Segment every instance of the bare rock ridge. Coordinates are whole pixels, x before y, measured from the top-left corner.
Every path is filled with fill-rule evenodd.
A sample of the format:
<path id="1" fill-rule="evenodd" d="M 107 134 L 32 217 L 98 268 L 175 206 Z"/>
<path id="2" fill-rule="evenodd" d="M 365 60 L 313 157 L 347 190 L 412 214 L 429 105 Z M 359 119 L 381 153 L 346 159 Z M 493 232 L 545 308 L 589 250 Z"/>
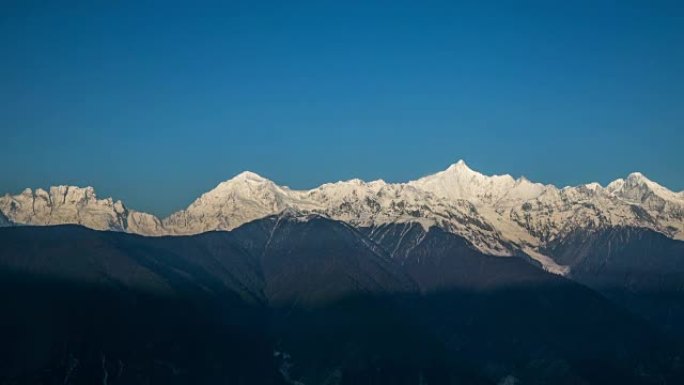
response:
<path id="1" fill-rule="evenodd" d="M 24 190 L 21 194 L 0 196 L 0 226 L 77 224 L 97 230 L 120 231 L 149 236 L 186 235 L 218 230 L 231 230 L 248 222 L 286 211 L 303 215 L 316 214 L 344 222 L 357 227 L 371 228 L 393 223 L 418 223 L 425 229 L 435 226 L 465 238 L 478 250 L 491 255 L 507 256 L 522 252 L 537 260 L 550 272 L 566 274 L 569 269 L 540 252 L 549 244 L 564 239 L 579 230 L 592 231 L 616 227 L 632 227 L 653 230 L 673 239 L 684 240 L 684 192 L 674 192 L 650 180 L 640 173 L 632 173 L 624 179 L 617 179 L 604 187 L 596 183 L 560 188 L 506 175 L 487 176 L 471 169 L 461 160 L 443 171 L 406 183 L 387 183 L 381 180 L 366 182 L 356 179 L 325 184 L 310 190 L 294 190 L 277 184 L 252 172 L 243 172 L 201 196 L 186 208 L 163 219 L 127 208 L 123 203 L 110 198 L 98 199 L 92 187 L 55 186 L 48 189 Z"/>
<path id="2" fill-rule="evenodd" d="M 121 201 L 115 201 L 111 198 L 98 199 L 93 187 L 53 186 L 47 191 L 39 188 L 35 190 L 25 189 L 22 193 L 13 196 L 7 195 L 0 198 L 0 211 L 11 223 L 21 225 L 45 225 L 78 224 L 93 229 L 100 230 L 123 231 L 146 235 L 158 235 L 163 233 L 161 223 L 155 216 L 127 209 Z"/>

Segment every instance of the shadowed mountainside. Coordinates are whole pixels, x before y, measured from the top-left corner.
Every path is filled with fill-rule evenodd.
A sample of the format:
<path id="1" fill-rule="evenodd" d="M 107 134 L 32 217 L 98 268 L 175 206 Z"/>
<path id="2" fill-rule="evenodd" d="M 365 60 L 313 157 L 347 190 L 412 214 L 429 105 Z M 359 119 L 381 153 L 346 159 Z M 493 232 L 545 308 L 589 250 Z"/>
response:
<path id="1" fill-rule="evenodd" d="M 94 231 L 72 226 L 0 228 L 0 306 L 2 310 L 0 383 L 135 383 L 252 383 L 405 384 L 498 383 L 518 380 L 524 383 L 676 383 L 682 375 L 677 352 L 660 332 L 587 288 L 532 266 L 521 258 L 483 256 L 460 237 L 437 229 L 401 240 L 388 241 L 403 229 L 386 227 L 384 241 L 373 235 L 371 229 L 357 230 L 344 223 L 321 218 L 281 215 L 255 221 L 230 232 L 214 232 L 188 237 L 147 238 L 128 234 Z"/>
<path id="2" fill-rule="evenodd" d="M 619 303 L 648 319 L 672 335 L 684 340 L 684 251 L 684 242 L 673 240 L 661 234 L 644 229 L 632 228 L 614 228 L 591 232 L 582 231 L 574 234 L 563 241 L 552 245 L 546 252 L 553 255 L 564 263 L 572 266 L 570 278 L 597 290 Z"/>

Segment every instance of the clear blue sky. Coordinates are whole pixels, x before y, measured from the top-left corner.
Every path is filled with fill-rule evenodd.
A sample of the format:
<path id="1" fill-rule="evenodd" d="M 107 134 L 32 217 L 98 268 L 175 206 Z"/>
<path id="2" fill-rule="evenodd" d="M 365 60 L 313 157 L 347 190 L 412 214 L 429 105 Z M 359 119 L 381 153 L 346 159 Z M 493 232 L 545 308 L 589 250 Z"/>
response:
<path id="1" fill-rule="evenodd" d="M 490 2 L 368 1 L 256 2 L 194 3 L 193 8 L 170 1 L 67 1 L 41 2 L 4 0 L 0 14 L 0 133 L 2 138 L 0 191 L 16 193 L 25 187 L 43 187 L 55 184 L 93 185 L 101 196 L 114 196 L 136 209 L 163 215 L 185 206 L 198 195 L 243 170 L 251 170 L 291 187 L 308 188 L 324 182 L 357 177 L 401 182 L 443 169 L 461 157 L 480 172 L 521 174 L 540 182 L 569 185 L 593 181 L 604 183 L 637 170 L 675 190 L 684 189 L 684 6 L 682 1 L 512 1 Z"/>

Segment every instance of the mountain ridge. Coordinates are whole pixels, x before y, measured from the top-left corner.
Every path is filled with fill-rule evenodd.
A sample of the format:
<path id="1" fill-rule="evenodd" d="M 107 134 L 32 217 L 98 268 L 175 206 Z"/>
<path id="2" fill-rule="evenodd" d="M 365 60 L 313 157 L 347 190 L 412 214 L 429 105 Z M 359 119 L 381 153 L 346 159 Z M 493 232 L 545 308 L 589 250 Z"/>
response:
<path id="1" fill-rule="evenodd" d="M 633 227 L 650 229 L 677 240 L 684 240 L 684 194 L 671 191 L 638 172 L 631 173 L 604 186 L 595 183 L 559 188 L 550 184 L 535 183 L 524 177 L 514 178 L 509 174 L 488 176 L 471 169 L 462 159 L 442 171 L 406 183 L 388 183 L 382 180 L 366 182 L 359 179 L 326 183 L 310 190 L 297 190 L 282 186 L 253 172 L 244 171 L 203 194 L 184 209 L 163 218 L 130 209 L 122 202 L 111 198 L 99 199 L 93 187 L 56 186 L 49 189 L 25 189 L 21 194 L 0 196 L 0 212 L 7 220 L 0 220 L 0 225 L 34 225 L 79 224 L 93 229 L 119 231 L 149 236 L 186 235 L 219 230 L 231 230 L 243 224 L 288 210 L 302 214 L 316 214 L 345 222 L 356 227 L 373 227 L 393 223 L 418 223 L 425 229 L 435 226 L 463 237 L 477 250 L 489 255 L 508 256 L 522 252 L 541 263 L 545 269 L 560 274 L 567 274 L 567 268 L 541 253 L 544 246 L 568 236 L 579 229 L 590 230 L 617 227 Z"/>

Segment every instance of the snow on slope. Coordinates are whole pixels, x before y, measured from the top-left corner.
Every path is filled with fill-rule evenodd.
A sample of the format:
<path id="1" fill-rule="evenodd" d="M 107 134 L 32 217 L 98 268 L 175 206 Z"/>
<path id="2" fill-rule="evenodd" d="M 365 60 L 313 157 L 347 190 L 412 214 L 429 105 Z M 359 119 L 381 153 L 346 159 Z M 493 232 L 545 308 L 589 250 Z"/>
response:
<path id="1" fill-rule="evenodd" d="M 311 190 L 294 190 L 276 185 L 271 181 L 251 172 L 244 172 L 202 195 L 186 209 L 172 215 L 163 221 L 164 228 L 171 234 L 193 234 L 214 230 L 230 230 L 247 222 L 287 210 L 305 214 L 319 214 L 357 226 L 371 226 L 396 222 L 419 222 L 425 227 L 438 225 L 465 236 L 480 249 L 495 255 L 510 255 L 511 249 L 501 243 L 497 232 L 482 219 L 469 202 L 462 200 L 449 201 L 437 198 L 429 193 L 404 184 L 389 184 L 382 181 L 364 182 L 358 179 L 326 184 Z"/>
<path id="2" fill-rule="evenodd" d="M 541 184 L 531 182 L 523 177 L 516 180 L 509 175 L 502 175 L 486 176 L 469 168 L 464 161 L 460 161 L 452 165 L 444 171 L 409 182 L 409 184 L 425 191 L 429 191 L 439 196 L 450 199 L 462 199 L 470 201 L 476 205 L 489 204 L 499 205 L 507 202 L 515 204 L 520 201 L 525 201 L 539 196 L 547 187 Z"/>
<path id="3" fill-rule="evenodd" d="M 55 186 L 46 191 L 39 188 L 34 191 L 27 189 L 15 196 L 6 195 L 0 198 L 0 210 L 8 220 L 15 224 L 30 225 L 44 225 L 77 224 L 97 230 L 103 230 L 126 231 L 146 235 L 156 235 L 163 231 L 160 221 L 152 215 L 128 210 L 121 201 L 114 201 L 110 198 L 98 199 L 92 187 Z"/>
<path id="4" fill-rule="evenodd" d="M 442 171 L 407 183 L 387 183 L 381 180 L 366 182 L 357 179 L 325 184 L 310 190 L 293 190 L 279 185 L 254 173 L 244 172 L 222 183 L 196 200 L 187 208 L 161 220 L 151 215 L 127 209 L 119 200 L 97 199 L 94 189 L 64 186 L 51 187 L 49 191 L 28 189 L 18 195 L 0 197 L 0 212 L 11 222 L 17 224 L 44 225 L 73 223 L 100 230 L 114 230 L 146 235 L 184 235 L 216 230 L 230 230 L 250 221 L 285 211 L 307 214 L 319 214 L 360 227 L 377 226 L 389 223 L 418 222 L 424 227 L 438 226 L 467 238 L 478 250 L 495 255 L 511 255 L 522 251 L 538 261 L 549 271 L 562 274 L 568 270 L 538 252 L 548 242 L 562 238 L 577 230 L 591 230 L 614 226 L 629 226 L 649 228 L 675 239 L 684 239 L 684 192 L 675 193 L 637 173 L 632 173 L 625 179 L 619 179 L 604 187 L 596 183 L 562 188 L 532 182 L 523 177 L 516 179 L 508 175 L 486 176 L 469 168 L 462 160 Z"/>

